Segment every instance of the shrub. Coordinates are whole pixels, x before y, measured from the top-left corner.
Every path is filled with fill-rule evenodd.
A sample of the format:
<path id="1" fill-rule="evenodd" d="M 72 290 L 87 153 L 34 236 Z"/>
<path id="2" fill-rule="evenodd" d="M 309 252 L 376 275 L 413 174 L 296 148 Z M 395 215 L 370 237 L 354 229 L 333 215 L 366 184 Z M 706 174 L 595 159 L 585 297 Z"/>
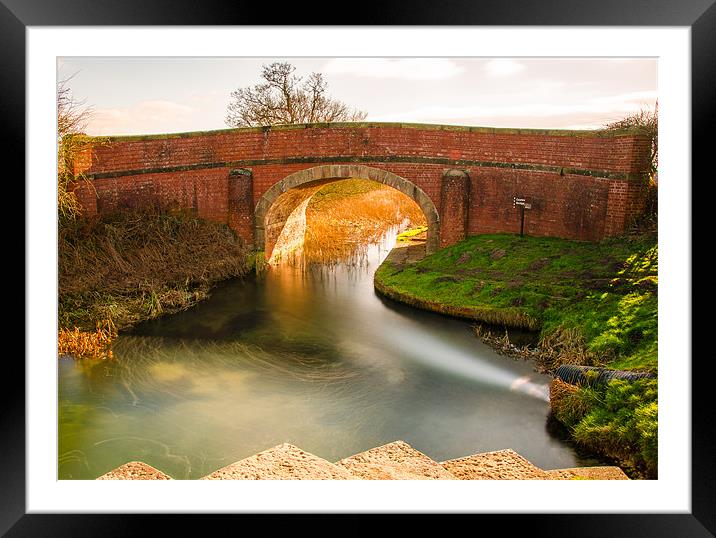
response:
<path id="1" fill-rule="evenodd" d="M 573 427 L 601 403 L 599 393 L 596 389 L 589 387 L 577 387 L 564 382 L 558 379 L 554 379 L 550 388 L 550 400 L 552 412 L 557 419 L 568 427 Z"/>
<path id="2" fill-rule="evenodd" d="M 577 401 L 585 400 L 598 403 L 572 428 L 576 442 L 586 448 L 624 462 L 638 472 L 652 478 L 656 478 L 658 466 L 658 387 L 656 379 L 641 379 L 633 382 L 614 380 L 604 387 L 598 389 L 599 395 L 595 397 L 591 388 L 580 388 L 573 397 Z M 574 416 L 565 415 L 567 421 Z"/>

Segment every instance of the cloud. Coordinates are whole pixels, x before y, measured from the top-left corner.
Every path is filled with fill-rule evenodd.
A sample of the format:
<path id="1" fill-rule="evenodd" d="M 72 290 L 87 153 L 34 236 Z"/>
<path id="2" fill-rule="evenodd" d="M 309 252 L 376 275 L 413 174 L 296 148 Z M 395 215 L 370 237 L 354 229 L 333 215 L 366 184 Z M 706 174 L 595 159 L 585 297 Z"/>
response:
<path id="1" fill-rule="evenodd" d="M 485 65 L 485 70 L 488 76 L 493 77 L 501 77 L 514 75 L 524 70 L 525 69 L 525 65 L 512 59 L 498 58 L 488 61 Z"/>
<path id="2" fill-rule="evenodd" d="M 592 99 L 592 102 L 601 104 L 624 103 L 641 103 L 639 104 L 653 103 L 657 98 L 657 91 L 653 90 L 640 91 L 630 92 L 601 97 Z"/>
<path id="3" fill-rule="evenodd" d="M 460 124 L 465 125 L 485 125 L 517 127 L 574 128 L 598 128 L 609 122 L 620 119 L 643 108 L 652 108 L 657 96 L 656 91 L 639 91 L 588 99 L 581 102 L 567 103 L 557 103 L 539 102 L 510 105 L 478 105 L 458 107 L 442 106 L 429 106 L 403 112 L 368 117 L 368 121 L 399 121 Z"/>
<path id="4" fill-rule="evenodd" d="M 94 135 L 172 132 L 191 129 L 193 117 L 198 109 L 187 105 L 165 100 L 144 100 L 129 107 L 117 108 L 104 108 L 94 109 L 92 116 L 87 128 L 88 134 Z"/>
<path id="5" fill-rule="evenodd" d="M 413 58 L 397 59 L 375 58 L 335 58 L 326 63 L 321 70 L 325 73 L 336 74 L 347 74 L 362 77 L 414 80 L 448 79 L 463 73 L 465 69 L 449 59 L 439 58 Z"/>

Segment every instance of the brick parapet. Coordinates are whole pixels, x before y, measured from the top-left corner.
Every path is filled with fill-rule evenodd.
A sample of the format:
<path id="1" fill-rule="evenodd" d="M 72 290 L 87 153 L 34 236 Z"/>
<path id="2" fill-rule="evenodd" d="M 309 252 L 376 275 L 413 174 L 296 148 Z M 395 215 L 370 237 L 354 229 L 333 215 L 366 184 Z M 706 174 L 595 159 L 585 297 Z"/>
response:
<path id="1" fill-rule="evenodd" d="M 92 181 L 91 186 L 80 184 L 76 192 L 87 214 L 103 213 L 154 202 L 190 209 L 206 219 L 227 223 L 243 237 L 249 239 L 254 207 L 270 187 L 293 173 L 320 165 L 356 164 L 388 171 L 416 185 L 440 208 L 457 208 L 466 194 L 452 184 L 446 201 L 442 177 L 447 167 L 466 171 L 469 202 L 465 210 L 465 233 L 519 232 L 519 213 L 512 206 L 514 196 L 528 197 L 533 206 L 525 214 L 525 234 L 595 240 L 621 232 L 643 205 L 643 178 L 648 162 L 648 140 L 639 135 L 626 133 L 610 136 L 582 131 L 547 131 L 380 124 L 334 124 L 320 126 L 295 126 L 266 129 L 245 129 L 157 136 L 114 138 L 92 149 L 92 162 L 82 170 Z M 461 230 L 441 229 L 442 247 L 463 236 Z M 237 168 L 250 172 L 250 183 L 230 174 Z M 440 227 L 453 226 L 456 221 L 443 219 Z"/>

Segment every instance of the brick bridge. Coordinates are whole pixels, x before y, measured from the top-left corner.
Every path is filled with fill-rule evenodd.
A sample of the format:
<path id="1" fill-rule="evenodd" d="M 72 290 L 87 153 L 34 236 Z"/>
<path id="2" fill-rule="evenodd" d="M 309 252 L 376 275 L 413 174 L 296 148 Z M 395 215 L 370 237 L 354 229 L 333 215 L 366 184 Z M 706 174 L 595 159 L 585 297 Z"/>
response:
<path id="1" fill-rule="evenodd" d="M 350 177 L 370 179 L 398 189 L 416 201 L 425 214 L 429 225 L 428 252 L 454 243 L 470 234 L 520 231 L 520 214 L 512 202 L 515 197 L 525 198 L 532 208 L 525 212 L 525 234 L 593 240 L 620 233 L 642 209 L 650 143 L 645 137 L 626 132 L 605 134 L 592 131 L 536 130 L 379 123 L 337 123 L 250 128 L 160 135 L 111 137 L 75 159 L 74 173 L 83 172 L 92 185 L 80 181 L 76 193 L 86 215 L 96 215 L 149 204 L 188 209 L 203 218 L 228 224 L 247 242 L 270 255 L 287 221 L 305 222 L 305 209 L 311 196 L 324 184 Z"/>

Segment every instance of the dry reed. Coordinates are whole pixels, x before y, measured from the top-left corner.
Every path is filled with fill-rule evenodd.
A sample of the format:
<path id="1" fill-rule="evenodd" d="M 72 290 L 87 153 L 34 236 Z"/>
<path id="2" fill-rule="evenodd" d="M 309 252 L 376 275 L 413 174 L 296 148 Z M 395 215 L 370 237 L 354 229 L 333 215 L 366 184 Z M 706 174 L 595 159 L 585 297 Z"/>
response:
<path id="1" fill-rule="evenodd" d="M 528 358 L 532 358 L 535 352 L 527 346 L 518 346 L 511 342 L 507 329 L 504 330 L 504 335 L 500 336 L 496 334 L 488 328 L 477 323 L 473 328 L 475 335 L 487 344 L 494 348 L 498 353 L 508 355 L 513 357 Z"/>
<path id="2" fill-rule="evenodd" d="M 591 388 L 581 387 L 567 383 L 558 378 L 554 378 L 550 384 L 550 405 L 551 411 L 555 418 L 569 427 L 573 427 L 578 423 L 598 405 L 601 403 L 598 393 Z"/>
<path id="3" fill-rule="evenodd" d="M 540 339 L 535 347 L 523 346 L 518 346 L 511 342 L 506 329 L 503 335 L 497 335 L 489 328 L 479 325 L 474 325 L 473 329 L 477 337 L 501 354 L 527 359 L 533 359 L 539 370 L 545 373 L 552 372 L 558 367 L 563 364 L 596 365 L 598 362 L 595 356 L 587 348 L 583 333 L 577 328 L 561 327 Z"/>
<path id="4" fill-rule="evenodd" d="M 112 358 L 111 343 L 117 335 L 117 330 L 110 318 L 101 322 L 97 321 L 95 331 L 83 331 L 76 327 L 73 329 L 60 329 L 58 333 L 58 353 L 60 356 L 67 355 L 80 359 Z"/>
<path id="5" fill-rule="evenodd" d="M 556 330 L 541 338 L 538 345 L 539 353 L 537 360 L 544 369 L 552 371 L 562 364 L 595 365 L 597 363 L 596 358 L 592 353 L 588 351 L 583 332 L 579 328 L 559 326 Z"/>
<path id="6" fill-rule="evenodd" d="M 221 280 L 245 274 L 248 270 L 246 250 L 239 239 L 226 226 L 201 220 L 188 215 L 133 211 L 93 221 L 83 219 L 64 224 L 59 230 L 59 319 L 61 328 L 71 329 L 76 326 L 83 330 L 91 330 L 96 320 L 109 319 L 120 329 L 144 319 L 187 308 L 206 296 L 212 284 Z"/>
<path id="7" fill-rule="evenodd" d="M 301 253 L 305 261 L 319 263 L 331 263 L 344 262 L 356 257 L 366 245 L 376 243 L 393 227 L 422 226 L 426 224 L 425 216 L 419 206 L 409 197 L 393 188 L 366 180 L 350 179 L 343 182 L 347 195 L 318 198 L 309 204 L 306 212 L 307 224 L 304 245 Z"/>

